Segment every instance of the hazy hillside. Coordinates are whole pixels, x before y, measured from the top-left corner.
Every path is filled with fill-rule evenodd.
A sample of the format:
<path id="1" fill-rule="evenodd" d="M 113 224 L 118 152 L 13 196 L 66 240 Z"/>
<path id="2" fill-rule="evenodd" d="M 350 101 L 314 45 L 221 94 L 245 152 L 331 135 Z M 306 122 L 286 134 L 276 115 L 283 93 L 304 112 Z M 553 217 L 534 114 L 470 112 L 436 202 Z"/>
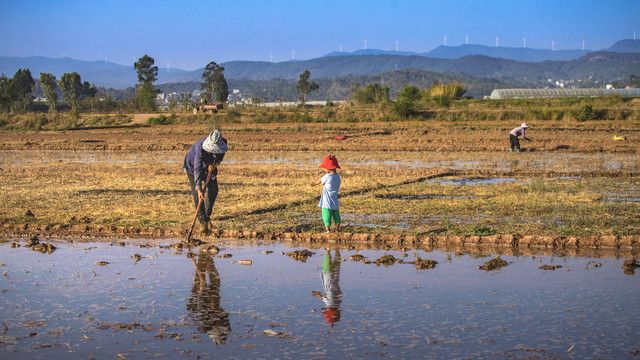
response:
<path id="1" fill-rule="evenodd" d="M 441 46 L 429 52 L 421 54 L 424 56 L 436 58 L 443 58 L 454 59 L 472 55 L 482 55 L 490 57 L 527 62 L 531 62 L 571 60 L 575 60 L 590 52 L 586 50 L 551 50 L 527 48 L 499 47 L 492 47 L 481 45 L 461 45 L 456 47 L 446 46 Z"/>
<path id="2" fill-rule="evenodd" d="M 28 57 L 0 57 L 0 74 L 4 74 L 10 77 L 19 69 L 29 68 L 34 78 L 39 78 L 41 72 L 50 73 L 54 75 L 59 80 L 64 73 L 76 72 L 80 74 L 82 81 L 87 81 L 93 84 L 104 87 L 123 88 L 131 86 L 137 83 L 137 75 L 133 65 L 127 66 L 121 65 L 106 61 L 85 61 L 66 58 Z M 164 82 L 181 80 L 185 75 L 191 73 L 183 70 L 160 68 L 158 72 L 158 82 Z"/>
<path id="3" fill-rule="evenodd" d="M 606 50 L 610 52 L 625 52 L 640 53 L 640 39 L 624 39 L 626 40 L 621 40 L 617 42 Z"/>
<path id="4" fill-rule="evenodd" d="M 563 56 L 576 53 L 557 51 L 552 52 L 545 50 L 507 48 L 466 45 L 455 47 L 440 47 L 432 50 L 432 57 L 409 53 L 383 52 L 376 50 L 365 50 L 359 55 L 326 56 L 309 60 L 274 63 L 255 61 L 233 61 L 220 64 L 225 68 L 224 76 L 229 80 L 245 79 L 250 80 L 297 80 L 302 72 L 309 69 L 312 79 L 332 79 L 349 76 L 366 76 L 408 69 L 428 71 L 445 75 L 470 76 L 476 78 L 489 78 L 526 83 L 530 86 L 542 86 L 552 80 L 596 81 L 600 84 L 604 81 L 609 82 L 640 74 L 640 40 L 622 40 L 613 45 L 608 51 L 592 52 L 572 60 L 518 61 L 505 58 L 521 56 L 530 60 L 543 55 Z M 102 87 L 121 89 L 136 85 L 137 77 L 133 65 L 125 66 L 103 61 L 82 61 L 65 58 L 25 57 L 0 57 L 0 72 L 10 77 L 20 68 L 29 68 L 36 79 L 41 72 L 53 73 L 59 80 L 63 73 L 78 72 L 83 80 Z M 160 68 L 158 74 L 158 84 L 200 82 L 203 70 L 188 71 Z M 484 52 L 493 56 L 474 54 Z"/>
<path id="5" fill-rule="evenodd" d="M 490 94 L 494 88 L 511 88 L 524 87 L 526 83 L 488 78 L 477 78 L 466 75 L 456 74 L 443 74 L 420 70 L 398 70 L 372 75 L 362 75 L 358 76 L 350 75 L 327 79 L 318 79 L 314 80 L 319 86 L 319 90 L 309 94 L 308 100 L 339 100 L 349 98 L 351 90 L 356 83 L 363 87 L 371 83 L 377 83 L 390 88 L 391 97 L 394 98 L 396 93 L 405 84 L 422 88 L 429 88 L 435 81 L 444 82 L 451 82 L 456 81 L 464 83 L 468 90 L 466 96 L 481 97 Z M 288 80 L 280 79 L 265 80 L 229 79 L 228 84 L 230 89 L 240 89 L 244 97 L 255 98 L 267 101 L 273 101 L 277 99 L 293 100 L 297 99 L 296 88 L 297 80 L 293 79 Z M 174 92 L 181 93 L 191 91 L 200 87 L 200 82 L 191 82 L 187 83 L 168 83 L 157 86 L 167 93 Z"/>
<path id="6" fill-rule="evenodd" d="M 591 51 L 587 50 L 552 50 L 528 48 L 498 47 L 492 47 L 481 45 L 466 44 L 457 46 L 439 46 L 431 51 L 422 53 L 387 51 L 373 49 L 363 50 L 359 50 L 352 52 L 333 52 L 324 56 L 376 55 L 391 55 L 414 56 L 422 56 L 431 58 L 448 59 L 456 59 L 467 56 L 474 55 L 482 55 L 490 57 L 528 62 L 539 62 L 549 60 L 557 61 L 560 60 L 572 60 L 577 59 Z"/>
<path id="7" fill-rule="evenodd" d="M 477 55 L 469 56 L 457 59 L 436 59 L 417 56 L 383 55 L 358 55 L 335 57 L 325 57 L 306 61 L 282 63 L 252 62 L 243 61 L 224 63 L 226 77 L 236 79 L 248 79 L 261 80 L 278 78 L 285 79 L 297 79 L 304 70 L 310 70 L 313 79 L 330 78 L 349 75 L 371 75 L 395 70 L 408 69 L 423 70 L 447 74 L 466 74 L 476 77 L 486 77 L 531 82 L 552 80 L 582 80 L 595 76 L 601 80 L 611 81 L 628 77 L 632 74 L 640 74 L 640 53 L 620 53 L 599 52 L 588 54 L 576 60 L 566 61 L 524 62 L 500 59 Z"/>

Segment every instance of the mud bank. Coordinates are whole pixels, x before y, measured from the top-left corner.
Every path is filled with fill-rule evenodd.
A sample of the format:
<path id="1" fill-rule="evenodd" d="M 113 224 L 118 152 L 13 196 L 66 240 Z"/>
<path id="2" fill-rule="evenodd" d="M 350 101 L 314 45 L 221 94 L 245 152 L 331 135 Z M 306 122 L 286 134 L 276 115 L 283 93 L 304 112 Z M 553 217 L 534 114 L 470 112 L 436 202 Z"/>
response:
<path id="1" fill-rule="evenodd" d="M 592 250 L 624 251 L 626 255 L 640 254 L 640 235 L 616 236 L 591 236 L 575 237 L 523 235 L 510 234 L 504 235 L 472 236 L 446 236 L 379 234 L 345 233 L 304 233 L 283 232 L 279 233 L 232 230 L 213 230 L 207 237 L 200 234 L 194 236 L 207 241 L 218 239 L 232 239 L 282 241 L 304 244 L 320 244 L 367 247 L 378 249 L 410 247 L 445 249 L 456 248 L 465 249 L 474 248 L 497 249 L 514 249 L 518 252 L 529 251 L 533 253 L 567 251 L 574 253 L 577 251 Z M 5 223 L 0 226 L 0 233 L 5 237 L 26 237 L 35 235 L 53 237 L 97 238 L 102 237 L 123 238 L 180 239 L 186 237 L 186 230 L 176 230 L 159 227 L 135 227 L 84 225 L 68 225 L 11 224 Z"/>

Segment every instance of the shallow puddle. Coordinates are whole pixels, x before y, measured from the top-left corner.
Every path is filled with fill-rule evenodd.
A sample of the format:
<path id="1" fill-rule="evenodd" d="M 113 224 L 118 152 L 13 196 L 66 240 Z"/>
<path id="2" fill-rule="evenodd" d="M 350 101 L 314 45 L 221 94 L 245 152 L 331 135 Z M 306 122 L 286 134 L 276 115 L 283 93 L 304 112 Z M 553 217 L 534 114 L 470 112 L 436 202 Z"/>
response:
<path id="1" fill-rule="evenodd" d="M 506 183 L 518 181 L 514 178 L 508 177 L 496 177 L 494 178 L 457 178 L 453 179 L 445 178 L 432 180 L 428 180 L 425 182 L 430 184 L 449 185 L 466 185 L 470 186 L 485 185 L 495 185 L 501 183 Z"/>
<path id="2" fill-rule="evenodd" d="M 510 265 L 494 271 L 476 269 L 493 257 L 422 250 L 394 251 L 303 248 L 274 243 L 217 242 L 219 254 L 169 249 L 169 242 L 147 246 L 147 241 L 128 241 L 125 247 L 113 242 L 49 241 L 58 249 L 45 255 L 25 247 L 11 248 L 9 242 L 0 243 L 0 307 L 3 313 L 0 334 L 0 350 L 3 359 L 124 358 L 128 359 L 169 358 L 375 358 L 506 358 L 634 358 L 633 352 L 640 349 L 637 332 L 640 321 L 640 306 L 637 301 L 640 274 L 625 273 L 621 266 L 625 259 L 560 257 L 502 256 Z M 437 261 L 434 269 L 420 270 L 412 263 L 418 257 Z M 300 261 L 284 255 L 295 250 L 310 250 L 314 254 Z M 387 266 L 374 264 L 385 254 L 405 262 Z M 554 266 L 555 270 L 541 270 L 542 265 Z"/>
<path id="3" fill-rule="evenodd" d="M 399 200 L 415 200 L 438 199 L 467 199 L 476 198 L 476 196 L 471 195 L 465 196 L 467 195 L 443 195 L 435 194 L 413 195 L 387 194 L 389 195 L 375 195 L 376 198 L 388 199 Z"/>

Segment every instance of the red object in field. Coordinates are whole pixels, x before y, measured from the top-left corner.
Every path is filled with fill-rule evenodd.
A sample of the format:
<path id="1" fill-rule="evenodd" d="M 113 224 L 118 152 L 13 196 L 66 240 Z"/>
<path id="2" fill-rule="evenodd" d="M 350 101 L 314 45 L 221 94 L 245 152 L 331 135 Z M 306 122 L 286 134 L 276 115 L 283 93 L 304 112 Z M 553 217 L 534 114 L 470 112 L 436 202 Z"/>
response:
<path id="1" fill-rule="evenodd" d="M 337 140 L 345 140 L 348 138 L 345 136 L 334 136 L 334 139 Z"/>

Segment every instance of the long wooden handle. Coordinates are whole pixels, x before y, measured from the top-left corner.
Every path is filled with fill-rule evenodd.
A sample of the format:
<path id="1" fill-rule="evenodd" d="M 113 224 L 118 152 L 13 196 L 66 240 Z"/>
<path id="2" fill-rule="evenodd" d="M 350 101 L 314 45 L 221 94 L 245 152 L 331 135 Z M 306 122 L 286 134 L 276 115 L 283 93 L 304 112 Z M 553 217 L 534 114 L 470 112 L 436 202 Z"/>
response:
<path id="1" fill-rule="evenodd" d="M 198 214 L 202 204 L 204 200 L 204 198 L 199 198 L 199 200 L 193 220 L 187 237 L 187 242 L 189 242 L 191 238 L 193 230 L 194 229 Z M 216 167 L 215 165 L 211 165 L 210 167 L 209 165 L 209 170 L 205 183 L 205 188 L 210 180 L 213 171 Z"/>

